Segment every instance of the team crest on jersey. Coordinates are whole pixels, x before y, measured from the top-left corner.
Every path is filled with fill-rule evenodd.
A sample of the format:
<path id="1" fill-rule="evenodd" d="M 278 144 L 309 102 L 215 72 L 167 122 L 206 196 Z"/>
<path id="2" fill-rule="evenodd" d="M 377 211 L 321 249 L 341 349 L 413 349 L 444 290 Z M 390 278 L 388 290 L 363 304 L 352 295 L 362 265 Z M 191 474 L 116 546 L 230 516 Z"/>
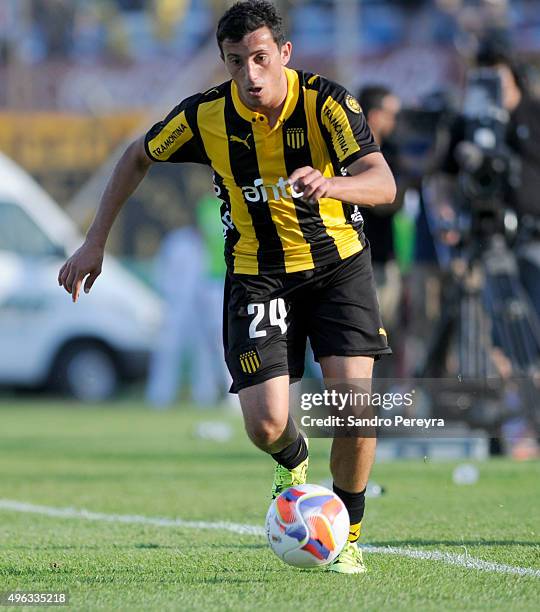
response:
<path id="1" fill-rule="evenodd" d="M 360 114 L 362 111 L 361 107 L 358 101 L 352 95 L 348 94 L 347 95 L 345 99 L 345 103 L 348 109 L 352 112 L 356 114 Z"/>
<path id="2" fill-rule="evenodd" d="M 246 374 L 253 374 L 258 371 L 261 365 L 261 359 L 258 350 L 254 346 L 254 348 L 244 352 L 239 355 L 239 360 L 242 371 Z"/>
<path id="3" fill-rule="evenodd" d="M 299 149 L 303 147 L 305 142 L 305 134 L 303 128 L 288 128 L 286 132 L 286 141 L 289 148 L 295 149 Z"/>

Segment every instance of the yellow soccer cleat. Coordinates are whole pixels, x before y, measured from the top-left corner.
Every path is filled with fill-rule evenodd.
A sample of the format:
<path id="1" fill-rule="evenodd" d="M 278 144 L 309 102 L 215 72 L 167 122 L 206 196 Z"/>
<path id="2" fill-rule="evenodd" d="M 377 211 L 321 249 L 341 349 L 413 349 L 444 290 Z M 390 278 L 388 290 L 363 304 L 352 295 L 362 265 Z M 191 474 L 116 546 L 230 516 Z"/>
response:
<path id="1" fill-rule="evenodd" d="M 362 552 L 359 548 L 356 543 L 347 542 L 338 557 L 328 566 L 328 570 L 340 573 L 349 574 L 358 574 L 365 573 L 367 570 L 363 560 Z"/>
<path id="2" fill-rule="evenodd" d="M 293 470 L 289 470 L 279 464 L 276 464 L 272 489 L 272 498 L 273 500 L 289 487 L 306 483 L 309 458 L 309 456 Z M 307 445 L 308 441 L 307 438 L 305 438 Z"/>

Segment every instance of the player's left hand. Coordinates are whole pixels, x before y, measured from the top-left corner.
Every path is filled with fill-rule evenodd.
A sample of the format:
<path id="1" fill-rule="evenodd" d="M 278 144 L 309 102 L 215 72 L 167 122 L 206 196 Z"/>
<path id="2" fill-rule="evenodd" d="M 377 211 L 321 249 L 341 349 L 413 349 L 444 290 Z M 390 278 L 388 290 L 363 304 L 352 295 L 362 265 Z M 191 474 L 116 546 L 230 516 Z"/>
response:
<path id="1" fill-rule="evenodd" d="M 295 170 L 288 179 L 288 183 L 295 192 L 303 195 L 297 196 L 311 205 L 321 198 L 327 197 L 330 187 L 330 182 L 328 178 L 324 177 L 320 171 L 309 166 L 307 166 Z"/>

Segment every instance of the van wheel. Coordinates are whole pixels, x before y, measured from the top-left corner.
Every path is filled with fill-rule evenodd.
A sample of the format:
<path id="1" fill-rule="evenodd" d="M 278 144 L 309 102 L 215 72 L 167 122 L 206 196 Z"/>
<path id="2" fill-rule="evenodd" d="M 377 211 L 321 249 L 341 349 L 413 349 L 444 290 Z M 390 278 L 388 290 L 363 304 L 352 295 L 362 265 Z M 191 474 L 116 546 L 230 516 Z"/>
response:
<path id="1" fill-rule="evenodd" d="M 119 380 L 118 369 L 110 352 L 104 347 L 96 343 L 86 342 L 80 342 L 69 346 L 64 349 L 58 358 L 56 370 L 53 375 L 57 386 L 63 392 L 81 401 L 88 402 L 95 402 L 104 401 L 114 395 L 118 388 Z"/>

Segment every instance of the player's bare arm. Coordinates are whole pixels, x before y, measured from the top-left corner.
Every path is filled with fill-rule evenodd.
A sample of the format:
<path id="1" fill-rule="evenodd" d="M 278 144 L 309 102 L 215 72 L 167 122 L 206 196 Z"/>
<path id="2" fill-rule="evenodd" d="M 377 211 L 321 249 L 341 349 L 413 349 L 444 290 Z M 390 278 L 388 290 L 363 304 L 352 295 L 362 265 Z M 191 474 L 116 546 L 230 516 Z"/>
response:
<path id="1" fill-rule="evenodd" d="M 85 277 L 84 290 L 87 294 L 101 271 L 105 245 L 115 219 L 124 203 L 135 190 L 146 174 L 152 162 L 144 150 L 144 138 L 140 138 L 129 145 L 117 164 L 105 189 L 97 212 L 84 243 L 65 263 L 59 271 L 58 280 L 59 285 L 64 287 L 67 292 L 71 293 L 73 302 L 77 302 L 82 284 Z"/>
<path id="2" fill-rule="evenodd" d="M 374 206 L 392 203 L 396 196 L 396 185 L 391 171 L 381 153 L 373 152 L 353 162 L 348 168 L 349 176 L 324 177 L 320 171 L 309 166 L 295 170 L 289 178 L 289 184 L 298 192 L 303 193 L 302 199 L 312 202 L 325 197 L 332 198 L 363 206 Z"/>

